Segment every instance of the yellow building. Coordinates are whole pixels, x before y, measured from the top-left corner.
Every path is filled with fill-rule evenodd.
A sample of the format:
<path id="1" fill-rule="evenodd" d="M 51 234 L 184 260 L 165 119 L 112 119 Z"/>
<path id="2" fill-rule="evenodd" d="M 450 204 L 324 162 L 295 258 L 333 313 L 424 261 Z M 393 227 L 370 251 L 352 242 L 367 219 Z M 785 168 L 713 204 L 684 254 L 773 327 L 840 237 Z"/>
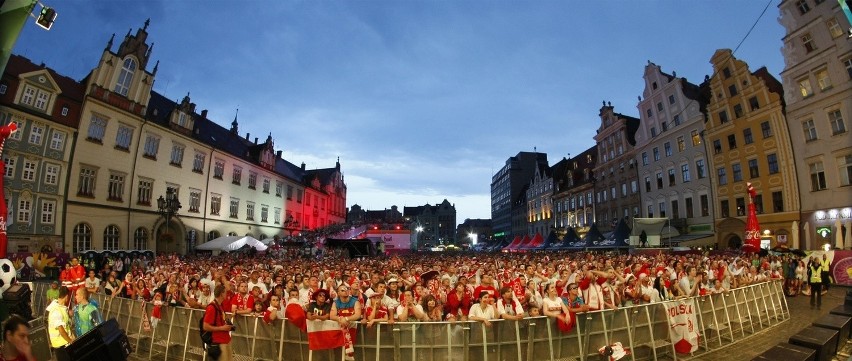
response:
<path id="1" fill-rule="evenodd" d="M 789 133 L 786 125 L 782 85 L 763 67 L 752 73 L 746 63 L 733 57 L 731 49 L 716 50 L 710 61 L 714 69 L 710 84 L 710 100 L 707 108 L 708 116 L 704 137 L 708 140 L 710 167 L 714 172 L 711 186 L 716 197 L 715 224 L 720 247 L 739 247 L 744 239 L 745 223 L 748 202 L 747 183 L 751 182 L 758 192 L 755 202 L 758 213 L 758 220 L 764 235 L 763 246 L 773 247 L 785 242 L 792 247 L 792 224 L 799 219 L 799 203 L 798 188 Z"/>

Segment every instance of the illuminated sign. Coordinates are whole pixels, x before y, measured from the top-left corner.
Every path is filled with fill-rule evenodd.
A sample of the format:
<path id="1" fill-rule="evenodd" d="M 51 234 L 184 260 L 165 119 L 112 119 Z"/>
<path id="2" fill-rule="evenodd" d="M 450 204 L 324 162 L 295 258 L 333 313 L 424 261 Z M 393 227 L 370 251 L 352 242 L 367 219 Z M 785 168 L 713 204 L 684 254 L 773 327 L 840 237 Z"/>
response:
<path id="1" fill-rule="evenodd" d="M 827 238 L 831 233 L 831 228 L 829 227 L 821 227 L 816 229 L 817 234 L 821 235 L 823 238 Z"/>

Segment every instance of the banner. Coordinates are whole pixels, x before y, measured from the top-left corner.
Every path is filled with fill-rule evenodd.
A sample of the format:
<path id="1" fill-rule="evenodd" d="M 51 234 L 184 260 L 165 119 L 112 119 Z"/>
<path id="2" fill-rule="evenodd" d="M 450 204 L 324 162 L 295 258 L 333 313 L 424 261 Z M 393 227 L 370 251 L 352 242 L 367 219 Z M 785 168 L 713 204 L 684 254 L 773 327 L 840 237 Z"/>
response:
<path id="1" fill-rule="evenodd" d="M 848 250 L 835 250 L 833 253 L 833 257 L 831 265 L 831 273 L 836 284 L 846 286 L 852 286 L 852 251 Z"/>
<path id="2" fill-rule="evenodd" d="M 677 353 L 685 354 L 697 351 L 699 342 L 698 324 L 695 312 L 696 311 L 694 298 L 688 300 L 663 302 L 662 304 L 665 308 L 669 326 L 669 330 L 671 341 Z"/>
<path id="3" fill-rule="evenodd" d="M 326 321 L 321 321 L 317 320 L 311 321 L 307 321 L 308 345 L 310 350 L 322 350 L 342 347 L 344 344 L 344 333 L 337 321 L 328 320 Z"/>

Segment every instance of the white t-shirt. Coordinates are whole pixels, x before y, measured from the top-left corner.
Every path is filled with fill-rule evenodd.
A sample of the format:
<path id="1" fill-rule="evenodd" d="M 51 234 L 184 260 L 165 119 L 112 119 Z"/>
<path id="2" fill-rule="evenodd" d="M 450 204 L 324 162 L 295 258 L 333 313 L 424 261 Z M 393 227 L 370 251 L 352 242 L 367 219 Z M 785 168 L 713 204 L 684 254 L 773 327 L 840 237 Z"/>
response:
<path id="1" fill-rule="evenodd" d="M 493 320 L 497 318 L 495 309 L 492 305 L 488 305 L 484 311 L 480 304 L 474 304 L 471 308 L 468 315 L 469 318 L 477 317 L 482 318 L 489 320 Z"/>
<path id="2" fill-rule="evenodd" d="M 557 297 L 553 299 L 547 298 L 542 298 L 542 314 L 544 314 L 544 310 L 548 310 L 552 312 L 562 313 L 562 306 L 564 305 L 562 299 Z"/>
<path id="3" fill-rule="evenodd" d="M 100 285 L 101 280 L 98 278 L 92 279 L 88 276 L 85 280 L 85 286 L 87 289 L 94 288 L 98 288 Z"/>
<path id="4" fill-rule="evenodd" d="M 266 284 L 259 280 L 255 283 L 251 281 L 248 282 L 248 290 L 251 291 L 255 286 L 259 287 L 261 291 L 264 295 L 268 293 L 269 292 L 267 288 Z"/>

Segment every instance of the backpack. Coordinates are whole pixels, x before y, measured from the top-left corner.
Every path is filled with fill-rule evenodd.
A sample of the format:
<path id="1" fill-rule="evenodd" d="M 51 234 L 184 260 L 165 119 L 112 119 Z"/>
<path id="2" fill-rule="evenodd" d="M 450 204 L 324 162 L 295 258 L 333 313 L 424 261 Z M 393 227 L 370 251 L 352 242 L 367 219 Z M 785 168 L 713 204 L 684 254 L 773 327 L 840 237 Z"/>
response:
<path id="1" fill-rule="evenodd" d="M 203 325 L 204 323 L 204 313 L 199 320 L 199 324 L 198 324 L 200 335 L 201 340 L 203 344 L 208 345 L 213 344 L 212 335 L 212 331 L 204 331 Z M 216 311 L 216 315 L 214 318 L 214 326 L 220 317 L 221 311 L 217 303 L 213 302 L 214 307 Z"/>

